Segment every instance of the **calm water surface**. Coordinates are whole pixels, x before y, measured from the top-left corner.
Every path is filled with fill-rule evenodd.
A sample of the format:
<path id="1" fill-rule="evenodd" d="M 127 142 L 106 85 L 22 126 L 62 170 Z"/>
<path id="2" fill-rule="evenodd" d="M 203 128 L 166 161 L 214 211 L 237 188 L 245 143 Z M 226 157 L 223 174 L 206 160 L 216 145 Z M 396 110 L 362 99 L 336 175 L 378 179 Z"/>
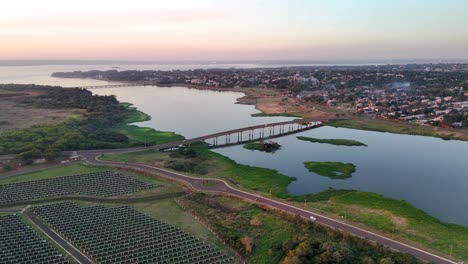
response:
<path id="1" fill-rule="evenodd" d="M 468 225 L 468 142 L 454 141 L 446 141 L 436 138 L 364 131 L 340 128 L 324 127 L 297 134 L 275 139 L 283 148 L 273 154 L 251 151 L 238 146 L 222 148 L 215 151 L 240 163 L 275 169 L 284 174 L 298 178 L 288 188 L 289 192 L 294 195 L 319 192 L 330 187 L 352 189 L 375 192 L 392 198 L 405 200 L 443 221 Z M 206 91 L 178 87 L 166 88 L 146 86 L 108 89 L 94 89 L 97 94 L 115 94 L 122 102 L 130 102 L 146 113 L 152 116 L 152 120 L 138 124 L 160 130 L 173 131 L 189 138 L 206 134 L 258 124 L 290 120 L 290 118 L 274 117 L 251 117 L 251 114 L 259 112 L 252 106 L 235 104 L 237 98 L 243 95 L 239 93 Z M 59 85 L 66 87 L 107 84 L 107 82 L 92 80 L 50 78 L 50 74 L 55 71 L 89 70 L 94 69 L 110 69 L 111 65 L 103 66 L 69 66 L 0 67 L 0 83 L 29 83 Z M 337 161 L 354 163 L 358 169 L 351 179 L 334 180 L 308 172 L 303 165 L 303 161 Z M 349 147 L 312 143 L 296 140 L 298 135 L 322 138 L 341 138 L 359 140 L 369 147 Z M 124 69 L 139 69 L 208 68 L 212 65 L 169 66 L 126 65 Z"/>

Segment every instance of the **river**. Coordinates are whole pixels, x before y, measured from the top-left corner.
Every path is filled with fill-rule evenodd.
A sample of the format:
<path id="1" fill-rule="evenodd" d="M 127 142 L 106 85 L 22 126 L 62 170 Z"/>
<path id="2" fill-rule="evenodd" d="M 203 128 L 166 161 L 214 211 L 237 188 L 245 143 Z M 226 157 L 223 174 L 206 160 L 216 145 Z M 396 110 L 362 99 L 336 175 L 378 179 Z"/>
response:
<path id="1" fill-rule="evenodd" d="M 378 193 L 391 198 L 405 200 L 435 217 L 444 221 L 468 226 L 468 161 L 468 142 L 456 141 L 445 141 L 437 138 L 394 134 L 328 127 L 324 127 L 275 139 L 283 148 L 273 154 L 247 150 L 239 146 L 234 146 L 217 149 L 215 151 L 243 164 L 275 169 L 286 175 L 298 178 L 287 189 L 293 195 L 319 192 L 330 187 L 361 190 Z M 285 117 L 251 117 L 251 114 L 259 112 L 253 106 L 236 104 L 236 99 L 244 95 L 236 92 L 221 92 L 191 89 L 183 87 L 162 87 L 147 86 L 139 87 L 93 89 L 96 94 L 114 94 L 121 102 L 130 102 L 146 113 L 152 116 L 152 120 L 137 124 L 161 130 L 177 132 L 188 138 L 221 131 L 258 124 L 283 121 L 292 119 Z M 61 85 L 65 87 L 108 84 L 104 81 L 75 79 L 59 79 L 50 77 L 51 72 L 96 69 L 111 69 L 111 65 L 92 66 L 80 65 L 68 66 L 36 66 L 0 67 L 0 83 L 30 83 L 56 85 Z M 334 180 L 306 171 L 303 161 L 337 161 L 355 164 L 357 169 L 352 178 L 341 180 Z M 299 135 L 321 138 L 341 138 L 357 140 L 365 143 L 369 147 L 349 147 L 305 142 L 295 139 Z M 210 68 L 214 65 L 126 65 L 119 69 L 166 69 Z M 255 67 L 255 65 L 222 65 L 226 67 Z"/>

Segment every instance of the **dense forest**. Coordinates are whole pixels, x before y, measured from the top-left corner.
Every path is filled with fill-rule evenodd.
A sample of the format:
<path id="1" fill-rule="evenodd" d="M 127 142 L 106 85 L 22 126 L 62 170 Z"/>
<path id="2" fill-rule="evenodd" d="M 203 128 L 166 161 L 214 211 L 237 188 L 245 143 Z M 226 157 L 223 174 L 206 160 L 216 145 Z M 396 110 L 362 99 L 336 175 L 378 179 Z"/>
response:
<path id="1" fill-rule="evenodd" d="M 18 154 L 24 160 L 28 162 L 37 157 L 55 158 L 60 151 L 75 149 L 109 148 L 125 146 L 130 140 L 123 134 L 115 132 L 112 128 L 122 123 L 132 110 L 122 106 L 114 96 L 98 96 L 85 89 L 75 88 L 69 88 L 65 89 L 60 87 L 29 85 L 11 85 L 0 85 L 0 90 L 19 92 L 35 92 L 40 94 L 36 96 L 28 96 L 18 100 L 18 104 L 40 108 L 72 108 L 85 110 L 84 115 L 70 118 L 64 123 L 56 125 L 38 126 L 0 134 L 0 154 Z"/>

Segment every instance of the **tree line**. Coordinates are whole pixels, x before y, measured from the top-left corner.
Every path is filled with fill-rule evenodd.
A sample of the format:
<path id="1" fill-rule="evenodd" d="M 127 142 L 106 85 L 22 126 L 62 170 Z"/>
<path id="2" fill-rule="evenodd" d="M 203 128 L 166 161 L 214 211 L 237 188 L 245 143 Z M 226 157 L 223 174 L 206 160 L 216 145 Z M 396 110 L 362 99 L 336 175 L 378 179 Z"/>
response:
<path id="1" fill-rule="evenodd" d="M 72 117 L 63 123 L 55 125 L 35 126 L 25 129 L 0 134 L 0 154 L 18 154 L 25 162 L 31 162 L 33 158 L 43 157 L 54 159 L 60 151 L 80 149 L 111 148 L 127 146 L 129 140 L 126 135 L 113 131 L 114 127 L 122 123 L 132 110 L 122 106 L 114 96 L 106 96 L 94 95 L 89 90 L 78 88 L 67 88 L 47 86 L 9 84 L 11 85 L 0 85 L 0 89 L 9 91 L 26 92 L 38 92 L 39 96 L 29 96 L 22 99 L 17 103 L 38 108 L 61 109 L 81 109 L 85 110 L 83 115 L 78 117 Z"/>

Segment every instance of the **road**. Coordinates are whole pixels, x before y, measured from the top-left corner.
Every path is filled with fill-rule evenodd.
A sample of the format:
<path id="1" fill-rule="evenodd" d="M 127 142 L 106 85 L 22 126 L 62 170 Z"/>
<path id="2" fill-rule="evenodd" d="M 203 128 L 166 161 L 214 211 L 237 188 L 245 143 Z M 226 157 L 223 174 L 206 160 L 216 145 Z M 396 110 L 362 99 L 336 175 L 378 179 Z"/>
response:
<path id="1" fill-rule="evenodd" d="M 100 154 L 96 152 L 91 153 L 84 153 L 87 162 L 97 165 L 108 165 L 123 168 L 128 168 L 153 174 L 156 174 L 187 184 L 197 191 L 222 193 L 232 195 L 259 204 L 267 205 L 272 208 L 298 215 L 308 219 L 312 216 L 316 218 L 316 222 L 330 227 L 335 228 L 354 235 L 376 242 L 401 252 L 408 253 L 422 260 L 440 264 L 456 264 L 457 262 L 448 259 L 397 241 L 358 227 L 312 212 L 278 201 L 255 194 L 250 193 L 234 188 L 225 181 L 218 179 L 196 178 L 145 164 L 135 163 L 126 163 L 110 161 L 102 161 L 98 159 Z"/>

